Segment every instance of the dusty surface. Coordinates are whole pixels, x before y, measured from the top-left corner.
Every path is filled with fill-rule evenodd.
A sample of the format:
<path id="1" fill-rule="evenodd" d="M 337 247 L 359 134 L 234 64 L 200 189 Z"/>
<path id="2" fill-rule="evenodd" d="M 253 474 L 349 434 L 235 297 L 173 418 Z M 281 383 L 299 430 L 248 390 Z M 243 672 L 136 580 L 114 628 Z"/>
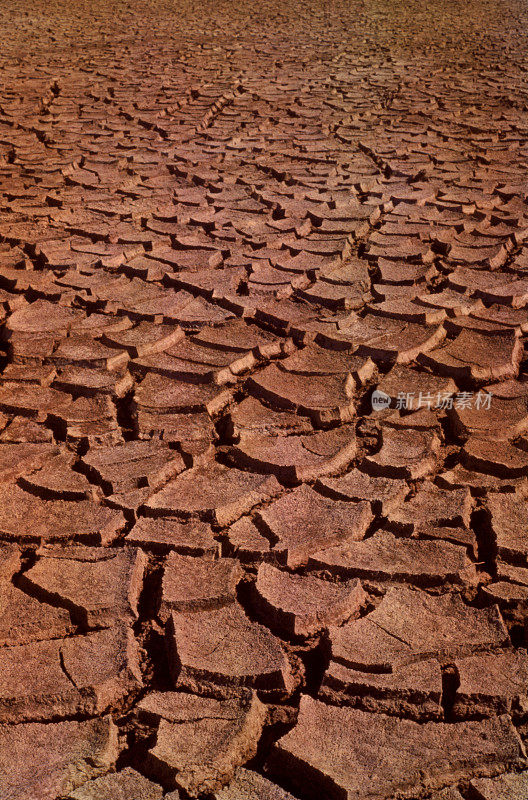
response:
<path id="1" fill-rule="evenodd" d="M 6 0 L 0 11 L 0 749 L 0 800 L 512 800 L 528 797 L 528 652 L 528 367 L 523 345 L 528 329 L 528 13 L 516 0 L 455 2 L 327 0 L 247 2 Z"/>

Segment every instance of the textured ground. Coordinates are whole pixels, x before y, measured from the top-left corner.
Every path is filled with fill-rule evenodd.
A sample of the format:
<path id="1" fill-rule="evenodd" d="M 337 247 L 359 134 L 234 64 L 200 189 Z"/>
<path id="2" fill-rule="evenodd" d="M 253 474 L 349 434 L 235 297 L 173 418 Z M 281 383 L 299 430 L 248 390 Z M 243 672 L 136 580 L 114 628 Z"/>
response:
<path id="1" fill-rule="evenodd" d="M 526 5 L 514 2 L 393 1 L 73 2 L 5 0 L 0 11 L 0 302 L 2 351 L 0 397 L 0 800 L 151 800 L 204 797 L 228 800 L 391 800 L 404 797 L 458 800 L 515 800 L 528 797 L 528 660 L 524 630 L 528 601 L 528 366 L 522 346 L 528 327 L 528 63 Z"/>

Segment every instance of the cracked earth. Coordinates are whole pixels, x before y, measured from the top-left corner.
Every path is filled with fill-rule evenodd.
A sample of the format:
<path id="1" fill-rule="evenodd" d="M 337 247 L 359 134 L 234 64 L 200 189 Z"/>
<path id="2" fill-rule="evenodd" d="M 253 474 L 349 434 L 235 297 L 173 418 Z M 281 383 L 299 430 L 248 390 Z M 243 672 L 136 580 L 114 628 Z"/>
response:
<path id="1" fill-rule="evenodd" d="M 528 366 L 523 349 L 528 327 L 528 12 L 517 0 L 450 2 L 354 0 L 153 2 L 6 0 L 2 7 L 0 122 L 0 644 L 0 800 L 398 800 L 520 800 L 528 797 L 528 657 L 526 647 L 528 592 Z"/>

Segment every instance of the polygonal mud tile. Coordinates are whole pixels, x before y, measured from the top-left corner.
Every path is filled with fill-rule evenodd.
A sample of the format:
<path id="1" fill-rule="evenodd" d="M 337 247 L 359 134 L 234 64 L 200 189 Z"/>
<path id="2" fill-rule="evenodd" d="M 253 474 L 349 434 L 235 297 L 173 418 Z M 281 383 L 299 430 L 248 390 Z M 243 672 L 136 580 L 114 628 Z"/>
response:
<path id="1" fill-rule="evenodd" d="M 0 480 L 10 482 L 18 478 L 25 473 L 30 471 L 37 470 L 57 455 L 59 454 L 59 448 L 53 444 L 43 443 L 22 443 L 15 444 L 10 442 L 0 443 Z"/>
<path id="2" fill-rule="evenodd" d="M 0 533 L 4 538 L 31 542 L 80 540 L 108 544 L 116 539 L 125 526 L 125 519 L 121 513 L 89 501 L 44 500 L 11 484 L 3 484 L 0 491 Z"/>
<path id="3" fill-rule="evenodd" d="M 391 363 L 407 364 L 416 359 L 420 353 L 426 353 L 438 347 L 445 339 L 446 331 L 442 326 L 427 326 L 416 323 L 369 315 L 354 323 L 342 331 L 352 342 L 357 356 L 369 356 L 372 360 Z"/>
<path id="4" fill-rule="evenodd" d="M 0 411 L 10 414 L 18 414 L 22 416 L 35 418 L 40 421 L 45 421 L 50 413 L 59 417 L 67 412 L 72 403 L 72 399 L 69 395 L 51 388 L 34 385 L 22 386 L 11 382 L 0 385 Z"/>
<path id="5" fill-rule="evenodd" d="M 390 588 L 375 611 L 360 620 L 352 621 L 339 628 L 331 628 L 330 635 L 334 660 L 356 669 L 389 671 L 394 667 L 433 657 L 452 658 L 486 648 L 494 648 L 509 645 L 509 636 L 497 607 L 477 609 L 466 606 L 457 594 L 434 596 L 408 588 Z"/>
<path id="6" fill-rule="evenodd" d="M 146 486 L 156 489 L 185 469 L 184 461 L 179 454 L 162 443 L 153 441 L 130 441 L 114 447 L 105 447 L 89 450 L 82 458 L 82 462 L 92 482 L 100 484 L 108 494 Z"/>
<path id="7" fill-rule="evenodd" d="M 249 391 L 254 397 L 270 403 L 274 409 L 294 411 L 307 415 L 316 423 L 345 422 L 351 419 L 354 412 L 353 394 L 355 387 L 349 378 L 331 376 L 304 376 L 282 370 L 276 364 L 271 364 L 253 377 L 248 378 L 246 384 Z"/>
<path id="8" fill-rule="evenodd" d="M 2 648 L 0 654 L 1 677 L 0 684 L 0 719 L 5 723 L 49 720 L 81 714 L 95 715 L 117 705 L 142 683 L 138 660 L 137 645 L 132 633 L 121 628 L 113 628 L 81 636 L 75 636 L 62 640 L 58 639 Z"/>
<path id="9" fill-rule="evenodd" d="M 181 612 L 194 612 L 217 609 L 235 602 L 236 596 L 236 587 L 242 578 L 244 573 L 238 562 L 233 559 L 206 560 L 170 552 L 165 563 L 162 585 L 161 603 L 159 613 L 161 620 L 166 621 L 172 611 Z"/>
<path id="10" fill-rule="evenodd" d="M 81 336 L 75 335 L 63 340 L 55 349 L 49 361 L 58 368 L 70 365 L 93 369 L 106 369 L 110 371 L 121 370 L 128 364 L 129 356 L 127 352 L 115 347 L 110 347 L 94 339 L 88 335 Z"/>
<path id="11" fill-rule="evenodd" d="M 293 575 L 282 571 L 268 564 L 262 564 L 259 568 L 254 589 L 254 603 L 260 617 L 270 627 L 290 637 L 308 637 L 316 634 L 331 624 L 337 625 L 356 615 L 366 602 L 366 596 L 359 581 L 353 580 L 338 584 L 331 583 L 309 576 Z"/>
<path id="12" fill-rule="evenodd" d="M 447 541 L 421 540 L 394 537 L 391 533 L 379 532 L 361 542 L 347 542 L 310 554 L 308 565 L 313 569 L 328 571 L 334 575 L 345 577 L 359 577 L 371 580 L 384 581 L 401 581 L 419 586 L 432 586 L 446 584 L 460 584 L 477 581 L 475 567 L 467 555 L 466 548 Z"/>
<path id="13" fill-rule="evenodd" d="M 154 783 L 128 766 L 119 772 L 106 775 L 88 781 L 67 795 L 66 800 L 128 800 L 132 798 L 136 800 L 162 800 L 163 790 L 159 784 Z"/>
<path id="14" fill-rule="evenodd" d="M 241 767 L 236 773 L 232 781 L 225 787 L 215 793 L 215 800 L 296 800 L 293 796 L 258 773 L 252 771 Z"/>
<path id="15" fill-rule="evenodd" d="M 505 559 L 515 562 L 528 563 L 528 543 L 526 539 L 526 533 L 528 522 L 528 505 L 524 497 L 516 495 L 490 494 L 486 504 L 489 514 L 491 527 L 495 540 L 495 544 L 498 554 Z"/>
<path id="16" fill-rule="evenodd" d="M 493 653 L 477 653 L 456 660 L 456 667 L 458 687 L 454 698 L 453 713 L 458 718 L 471 717 L 477 715 L 487 716 L 512 713 L 512 707 L 521 708 L 526 704 L 527 699 L 526 690 L 528 678 L 528 659 L 526 650 L 519 649 Z"/>
<path id="17" fill-rule="evenodd" d="M 49 723 L 31 723 L 5 727 L 0 732 L 0 786 L 5 797 L 16 797 L 22 800 L 32 800 L 36 797 L 48 798 L 63 797 L 89 779 L 105 773 L 114 765 L 119 753 L 118 746 L 118 731 L 110 716 L 84 721 L 75 720 Z"/>
<path id="18" fill-rule="evenodd" d="M 193 468 L 184 472 L 151 497 L 145 507 L 149 515 L 156 516 L 173 515 L 183 517 L 194 516 L 213 521 L 222 526 L 234 521 L 256 505 L 271 498 L 279 493 L 280 487 L 273 476 L 259 475 L 228 468 L 215 462 Z"/>
<path id="19" fill-rule="evenodd" d="M 393 478 L 416 479 L 425 477 L 435 470 L 439 456 L 441 444 L 440 440 L 435 433 L 427 431 L 408 429 L 396 430 L 386 427 L 382 430 L 382 446 L 378 453 L 365 455 L 364 466 L 372 475 Z"/>
<path id="20" fill-rule="evenodd" d="M 471 492 L 476 496 L 480 496 L 484 495 L 488 492 L 521 492 L 528 488 L 528 483 L 526 477 L 516 478 L 503 478 L 477 471 L 468 469 L 461 464 L 457 464 L 453 469 L 439 474 L 436 479 L 439 486 L 449 489 L 470 488 Z"/>
<path id="21" fill-rule="evenodd" d="M 344 375 L 351 373 L 358 383 L 364 383 L 371 378 L 375 370 L 375 364 L 369 359 L 355 356 L 346 351 L 330 350 L 311 344 L 302 349 L 297 351 L 281 361 L 281 368 L 292 373 L 305 376 L 324 375 Z"/>
<path id="22" fill-rule="evenodd" d="M 359 501 L 364 500 L 370 502 L 374 511 L 385 516 L 402 503 L 409 491 L 409 485 L 403 480 L 394 479 L 372 476 L 362 472 L 357 469 L 353 469 L 349 472 L 339 477 L 320 477 L 315 484 L 315 488 L 322 493 L 335 499 Z"/>
<path id="23" fill-rule="evenodd" d="M 137 606 L 146 564 L 146 557 L 141 550 L 125 550 L 79 547 L 56 548 L 48 551 L 44 548 L 40 551 L 41 559 L 20 577 L 20 586 L 40 599 L 68 609 L 74 618 L 82 625 L 92 627 L 109 626 L 124 620 L 133 621 L 137 615 Z"/>
<path id="24" fill-rule="evenodd" d="M 422 408 L 434 408 L 441 401 L 445 402 L 447 397 L 457 392 L 457 387 L 453 379 L 424 372 L 420 372 L 407 366 L 396 365 L 377 383 L 377 389 L 390 396 L 393 401 L 393 406 L 401 403 L 406 410 L 418 410 Z"/>
<path id="25" fill-rule="evenodd" d="M 228 458 L 238 466 L 261 472 L 275 474 L 279 480 L 289 483 L 296 483 L 323 475 L 335 473 L 348 466 L 356 454 L 356 434 L 353 426 L 348 425 L 303 436 L 288 435 L 243 436 L 238 444 L 227 449 Z"/>
<path id="26" fill-rule="evenodd" d="M 506 773 L 495 778 L 476 778 L 470 781 L 471 790 L 475 793 L 476 800 L 506 800 L 510 797 L 515 798 L 522 798 L 528 792 L 528 771 L 518 773 L 516 772 Z"/>
<path id="27" fill-rule="evenodd" d="M 366 502 L 350 503 L 339 501 L 333 501 L 320 495 L 308 486 L 302 485 L 256 513 L 257 526 L 272 542 L 278 558 L 289 567 L 296 568 L 306 564 L 311 554 L 323 547 L 334 545 L 347 539 L 356 540 L 362 539 L 372 519 L 370 504 Z"/>
<path id="28" fill-rule="evenodd" d="M 207 412 L 211 414 L 215 413 L 219 399 L 219 392 L 218 388 L 187 383 L 160 375 L 149 373 L 135 391 L 135 399 L 139 410 L 157 415 L 162 414 L 194 413 Z"/>
<path id="29" fill-rule="evenodd" d="M 463 330 L 456 339 L 433 353 L 422 354 L 418 356 L 417 360 L 439 374 L 449 376 L 459 380 L 470 379 L 482 381 L 499 380 L 507 380 L 518 375 L 520 362 L 523 354 L 523 343 L 512 333 L 488 336 L 467 330 Z"/>
<path id="30" fill-rule="evenodd" d="M 200 697 L 180 692 L 156 693 L 148 695 L 139 703 L 139 716 L 150 722 L 158 722 L 156 741 L 147 754 L 146 767 L 166 785 L 183 788 L 192 797 L 219 790 L 232 779 L 237 767 L 245 763 L 256 753 L 266 716 L 266 708 L 257 698 L 255 693 L 246 690 L 235 697 L 225 700 Z"/>
<path id="31" fill-rule="evenodd" d="M 237 604 L 210 611 L 201 611 L 198 616 L 192 612 L 172 613 L 167 626 L 167 642 L 171 671 L 176 687 L 191 691 L 210 690 L 212 686 L 229 695 L 237 687 L 254 687 L 268 695 L 287 696 L 295 689 L 295 680 L 289 663 L 277 638 L 261 625 L 250 621 L 241 608 Z"/>
<path id="32" fill-rule="evenodd" d="M 182 452 L 193 457 L 202 458 L 212 454 L 215 434 L 213 422 L 207 413 L 163 413 L 147 412 L 139 410 L 137 416 L 139 439 L 161 438 L 168 444 L 176 444 Z"/>
<path id="33" fill-rule="evenodd" d="M 388 672 L 373 672 L 354 668 L 332 660 L 324 674 L 318 697 L 324 701 L 333 705 L 355 707 L 367 711 L 420 720 L 443 718 L 443 709 L 441 705 L 442 691 L 442 675 L 440 665 L 436 659 L 427 659 L 414 663 L 395 666 Z"/>
<path id="34" fill-rule="evenodd" d="M 7 646 L 20 645 L 48 639 L 56 639 L 68 636 L 75 632 L 76 626 L 66 609 L 53 607 L 25 593 L 6 581 L 1 587 L 0 596 L 0 643 L 2 647 Z"/>
<path id="35" fill-rule="evenodd" d="M 304 695 L 301 699 L 299 723 L 273 746 L 270 764 L 273 774 L 300 788 L 306 785 L 307 777 L 315 789 L 333 800 L 353 800 L 364 796 L 365 786 L 371 785 L 373 764 L 377 765 L 375 772 L 376 790 L 379 798 L 390 798 L 396 793 L 410 792 L 418 783 L 430 789 L 443 787 L 448 780 L 455 780 L 490 768 L 503 769 L 512 763 L 522 767 L 526 761 L 524 747 L 509 718 L 505 716 L 482 721 L 451 724 L 432 722 L 421 724 L 407 720 L 345 708 L 331 707 Z"/>
<path id="36" fill-rule="evenodd" d="M 165 518 L 161 517 L 153 518 L 140 517 L 125 539 L 126 543 L 158 552 L 174 551 L 183 555 L 198 556 L 213 558 L 220 553 L 220 544 L 215 539 L 210 525 L 199 520 L 182 521 L 171 518 Z"/>
<path id="37" fill-rule="evenodd" d="M 75 462 L 75 455 L 67 453 L 62 453 L 50 459 L 42 468 L 22 475 L 18 482 L 21 487 L 39 496 L 43 499 L 76 500 L 97 499 L 97 488 L 91 485 L 85 476 L 72 469 Z"/>
<path id="38" fill-rule="evenodd" d="M 235 437 L 244 437 L 264 435 L 299 434 L 311 433 L 313 429 L 309 419 L 287 411 L 277 411 L 269 408 L 253 397 L 249 397 L 229 411 L 229 430 L 231 435 Z"/>
<path id="39" fill-rule="evenodd" d="M 448 491 L 439 488 L 427 480 L 410 499 L 402 504 L 389 514 L 389 526 L 392 530 L 407 534 L 419 532 L 428 527 L 443 526 L 469 528 L 472 505 L 471 497 L 469 489 L 459 489 Z"/>
<path id="40" fill-rule="evenodd" d="M 259 563 L 266 560 L 273 561 L 277 558 L 272 549 L 272 541 L 260 532 L 250 517 L 244 516 L 231 525 L 226 532 L 227 541 L 229 542 L 229 546 L 233 548 L 234 554 L 242 563 Z"/>
<path id="41" fill-rule="evenodd" d="M 466 402 L 459 401 L 454 403 L 453 407 L 448 409 L 448 415 L 453 432 L 458 436 L 465 438 L 471 434 L 493 440 L 502 440 L 513 439 L 528 430 L 528 396 L 525 385 L 515 381 L 508 381 L 502 384 L 495 384 L 484 387 L 480 395 L 470 396 Z"/>
<path id="42" fill-rule="evenodd" d="M 183 330 L 177 326 L 156 325 L 146 322 L 140 322 L 136 327 L 124 331 L 112 333 L 105 333 L 102 337 L 103 342 L 113 347 L 121 348 L 127 351 L 131 358 L 136 358 L 151 354 L 163 352 L 185 337 Z"/>
<path id="43" fill-rule="evenodd" d="M 466 468 L 503 478 L 519 478 L 528 475 L 528 453 L 513 445 L 508 442 L 492 441 L 476 436 L 470 436 L 466 442 L 460 453 L 461 459 Z"/>

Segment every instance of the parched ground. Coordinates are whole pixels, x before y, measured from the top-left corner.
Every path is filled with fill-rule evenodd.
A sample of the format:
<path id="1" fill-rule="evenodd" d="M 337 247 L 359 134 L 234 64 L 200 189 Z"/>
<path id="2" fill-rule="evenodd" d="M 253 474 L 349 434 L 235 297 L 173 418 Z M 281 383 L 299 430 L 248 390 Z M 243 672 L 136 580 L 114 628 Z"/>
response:
<path id="1" fill-rule="evenodd" d="M 528 602 L 528 369 L 522 344 L 528 329 L 528 7 L 517 0 L 421 0 L 109 1 L 5 0 L 0 11 L 0 338 L 0 800 L 399 800 L 527 800 L 528 666 L 525 627 Z"/>

